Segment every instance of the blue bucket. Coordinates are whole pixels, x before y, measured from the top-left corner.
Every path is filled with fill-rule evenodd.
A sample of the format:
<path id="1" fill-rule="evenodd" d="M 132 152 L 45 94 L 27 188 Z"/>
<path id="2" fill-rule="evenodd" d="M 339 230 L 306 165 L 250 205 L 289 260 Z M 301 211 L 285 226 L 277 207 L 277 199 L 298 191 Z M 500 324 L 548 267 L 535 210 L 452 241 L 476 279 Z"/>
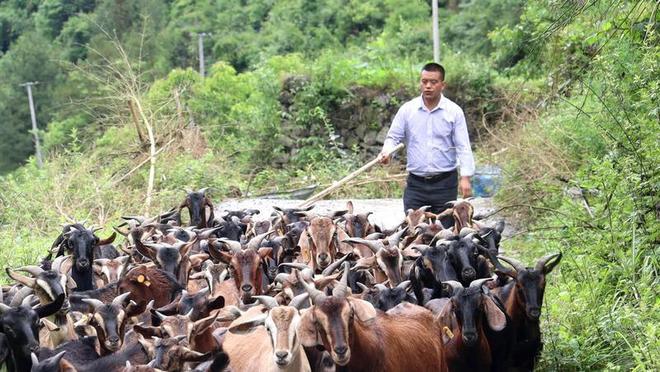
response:
<path id="1" fill-rule="evenodd" d="M 490 197 L 494 195 L 500 187 L 502 179 L 500 167 L 490 165 L 479 167 L 478 166 L 472 179 L 472 188 L 473 196 L 478 197 Z"/>

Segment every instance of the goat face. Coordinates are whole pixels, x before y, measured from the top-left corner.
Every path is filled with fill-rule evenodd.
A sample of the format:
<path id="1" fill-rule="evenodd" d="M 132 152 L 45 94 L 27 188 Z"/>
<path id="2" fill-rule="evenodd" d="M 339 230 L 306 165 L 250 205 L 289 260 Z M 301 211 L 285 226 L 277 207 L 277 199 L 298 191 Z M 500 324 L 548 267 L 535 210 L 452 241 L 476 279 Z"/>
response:
<path id="1" fill-rule="evenodd" d="M 536 265 L 533 269 L 524 267 L 521 263 L 513 259 L 502 257 L 502 259 L 511 264 L 516 269 L 505 273 L 514 278 L 516 282 L 516 290 L 522 294 L 525 305 L 525 315 L 531 320 L 538 321 L 540 316 L 546 281 L 545 276 L 551 272 L 560 261 L 562 257 L 561 253 L 557 254 L 550 254 L 538 260 Z"/>
<path id="2" fill-rule="evenodd" d="M 207 355 L 191 350 L 188 347 L 181 345 L 181 341 L 186 337 L 184 336 L 162 339 L 160 338 L 156 338 L 152 346 L 148 347 L 147 349 L 154 362 L 150 363 L 150 365 L 155 368 L 170 371 L 179 371 L 183 370 L 184 363 L 189 362 L 202 361 Z"/>
<path id="3" fill-rule="evenodd" d="M 267 256 L 271 250 L 270 248 L 261 248 L 257 251 L 248 249 L 235 253 L 232 257 L 230 263 L 230 270 L 235 281 L 236 285 L 240 292 L 241 300 L 245 303 L 250 303 L 253 301 L 252 296 L 261 294 L 262 290 L 262 279 L 261 258 Z"/>
<path id="4" fill-rule="evenodd" d="M 206 205 L 205 203 L 206 197 L 204 193 L 196 192 L 190 192 L 186 197 L 184 204 L 189 209 L 190 223 L 191 226 L 196 226 L 200 228 L 206 227 L 206 216 L 205 209 Z"/>
<path id="5" fill-rule="evenodd" d="M 0 331 L 5 334 L 10 348 L 14 350 L 20 350 L 18 352 L 14 351 L 14 355 L 19 354 L 30 359 L 30 353 L 39 351 L 39 332 L 40 320 L 38 315 L 35 311 L 24 305 L 14 308 L 10 308 L 5 305 L 0 308 Z"/>
<path id="6" fill-rule="evenodd" d="M 86 230 L 72 230 L 71 234 L 69 235 L 67 243 L 72 252 L 76 268 L 81 271 L 84 271 L 88 269 L 93 258 L 94 247 L 97 246 L 98 239 L 90 230 L 84 229 Z"/>
<path id="7" fill-rule="evenodd" d="M 476 272 L 475 268 L 477 263 L 477 257 L 479 254 L 476 244 L 472 242 L 471 238 L 464 238 L 458 241 L 454 241 L 448 246 L 447 255 L 452 265 L 460 276 L 462 283 L 469 283 L 476 278 Z"/>
<path id="8" fill-rule="evenodd" d="M 301 341 L 304 346 L 314 346 L 320 342 L 330 354 L 334 362 L 342 367 L 349 363 L 351 355 L 350 345 L 351 341 L 351 332 L 355 331 L 355 321 L 366 322 L 376 317 L 376 312 L 373 306 L 368 302 L 354 298 L 347 299 L 342 296 L 326 296 L 315 301 L 315 305 L 302 315 L 299 331 L 301 335 Z"/>
<path id="9" fill-rule="evenodd" d="M 94 234 L 94 232 L 85 228 L 80 225 L 71 226 L 70 231 L 66 235 L 66 246 L 72 253 L 76 269 L 80 271 L 86 271 L 90 270 L 90 266 L 94 256 L 94 251 L 98 246 L 112 243 L 116 237 L 116 233 L 113 233 L 109 238 L 102 240 Z"/>
<path id="10" fill-rule="evenodd" d="M 228 220 L 222 220 L 218 225 L 218 231 L 214 234 L 219 238 L 223 237 L 235 241 L 240 241 L 240 237 L 245 233 L 245 225 L 241 223 L 238 219 L 230 219 Z"/>
<path id="11" fill-rule="evenodd" d="M 272 309 L 265 321 L 265 326 L 271 339 L 273 350 L 273 354 L 274 362 L 280 367 L 284 367 L 290 364 L 294 351 L 300 346 L 296 332 L 300 319 L 297 309 L 290 307 L 277 307 Z"/>
<path id="12" fill-rule="evenodd" d="M 101 277 L 105 284 L 113 283 L 118 281 L 121 275 L 125 272 L 130 260 L 130 256 L 126 255 L 125 256 L 121 256 L 114 259 L 107 259 L 103 258 L 94 260 L 94 270 L 97 275 Z"/>
<path id="13" fill-rule="evenodd" d="M 371 212 L 364 214 L 348 214 L 344 215 L 346 233 L 351 237 L 365 238 L 368 234 L 373 233 L 373 226 L 369 223 L 368 217 L 371 213 Z"/>
<path id="14" fill-rule="evenodd" d="M 405 281 L 393 288 L 386 288 L 382 285 L 378 285 L 378 291 L 371 302 L 374 306 L 374 307 L 383 311 L 387 311 L 393 308 L 399 304 L 405 301 L 413 303 L 416 301 L 409 295 L 408 290 L 409 281 Z"/>
<path id="15" fill-rule="evenodd" d="M 329 217 L 319 217 L 321 216 L 313 218 L 306 231 L 308 242 L 315 264 L 316 268 L 324 269 L 325 268 L 334 261 L 335 254 L 338 248 L 337 233 L 337 228 L 334 222 Z M 300 239 L 305 239 L 304 235 Z"/>
<path id="16" fill-rule="evenodd" d="M 183 293 L 180 298 L 174 309 L 179 315 L 188 315 L 191 321 L 196 321 L 202 318 L 209 316 L 211 311 L 224 307 L 225 301 L 223 296 L 217 296 L 213 298 L 208 296 L 209 292 L 207 288 L 194 294 Z"/>
<path id="17" fill-rule="evenodd" d="M 540 316 L 545 286 L 545 277 L 541 272 L 533 270 L 524 270 L 518 273 L 516 283 L 517 289 L 523 296 L 525 303 L 525 312 L 528 318 L 534 320 L 538 320 Z"/>
<path id="18" fill-rule="evenodd" d="M 454 271 L 448 272 L 448 267 L 447 263 L 448 259 L 448 250 L 449 246 L 445 244 L 439 244 L 434 247 L 430 247 L 424 251 L 421 258 L 424 267 L 431 271 L 436 282 L 440 283 L 443 281 L 456 279 Z"/>
<path id="19" fill-rule="evenodd" d="M 124 337 L 125 329 L 127 318 L 125 311 L 121 306 L 113 305 L 104 305 L 97 308 L 93 316 L 90 321 L 90 325 L 94 327 L 101 345 L 110 352 L 116 352 L 121 348 Z"/>

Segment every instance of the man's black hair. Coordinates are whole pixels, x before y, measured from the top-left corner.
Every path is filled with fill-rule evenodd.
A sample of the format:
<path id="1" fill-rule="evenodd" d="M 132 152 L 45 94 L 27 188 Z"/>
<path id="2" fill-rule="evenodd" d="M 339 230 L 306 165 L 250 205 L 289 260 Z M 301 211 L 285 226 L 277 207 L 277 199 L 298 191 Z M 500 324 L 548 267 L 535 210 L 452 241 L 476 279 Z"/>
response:
<path id="1" fill-rule="evenodd" d="M 422 69 L 422 71 L 435 72 L 439 72 L 441 76 L 441 80 L 445 81 L 444 80 L 445 76 L 445 70 L 443 66 L 439 64 L 434 62 L 430 62 L 430 63 L 425 64 Z"/>

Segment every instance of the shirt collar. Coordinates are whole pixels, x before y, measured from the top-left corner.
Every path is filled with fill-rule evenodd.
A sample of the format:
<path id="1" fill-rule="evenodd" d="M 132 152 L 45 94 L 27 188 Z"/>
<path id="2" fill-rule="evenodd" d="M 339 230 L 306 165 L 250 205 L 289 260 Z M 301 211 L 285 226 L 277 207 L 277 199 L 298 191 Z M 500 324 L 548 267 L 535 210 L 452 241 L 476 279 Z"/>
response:
<path id="1" fill-rule="evenodd" d="M 430 112 L 432 112 L 438 109 L 447 109 L 447 98 L 445 98 L 441 93 L 441 97 L 440 100 L 437 105 L 437 106 L 430 110 Z M 426 108 L 424 104 L 422 95 L 421 94 L 418 98 L 418 109 L 425 110 L 426 110 Z"/>

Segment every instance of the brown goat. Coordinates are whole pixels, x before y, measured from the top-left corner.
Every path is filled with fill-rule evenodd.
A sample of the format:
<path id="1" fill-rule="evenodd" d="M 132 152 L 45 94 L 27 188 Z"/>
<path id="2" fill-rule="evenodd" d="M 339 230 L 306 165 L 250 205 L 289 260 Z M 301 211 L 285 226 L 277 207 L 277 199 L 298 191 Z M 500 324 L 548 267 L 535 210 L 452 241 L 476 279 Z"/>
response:
<path id="1" fill-rule="evenodd" d="M 172 275 L 162 270 L 144 265 L 138 265 L 129 271 L 119 284 L 119 293 L 131 292 L 129 299 L 135 301 L 138 307 L 137 313 L 142 313 L 146 308 L 147 304 L 150 300 L 154 300 L 154 307 L 161 307 L 170 303 L 183 288 Z"/>
<path id="2" fill-rule="evenodd" d="M 245 248 L 240 243 L 223 238 L 209 240 L 209 252 L 214 259 L 220 260 L 228 264 L 234 278 L 235 285 L 240 294 L 241 301 L 245 304 L 253 302 L 252 296 L 263 294 L 263 271 L 261 267 L 261 260 L 272 253 L 272 248 L 258 248 L 259 243 L 270 233 L 265 233 L 251 239 Z M 220 250 L 220 247 L 226 247 L 230 249 L 232 253 L 227 252 Z"/>
<path id="3" fill-rule="evenodd" d="M 347 297 L 346 279 L 350 265 L 345 264 L 341 283 L 333 289 L 333 296 L 327 296 L 309 284 L 304 283 L 315 305 L 302 316 L 299 329 L 302 344 L 307 347 L 322 345 L 331 355 L 335 363 L 352 371 L 447 371 L 443 359 L 443 347 L 433 315 L 427 311 L 423 311 L 393 315 L 378 313 L 370 303 L 356 298 Z"/>
<path id="4" fill-rule="evenodd" d="M 345 231 L 336 224 L 330 217 L 324 216 L 315 216 L 310 220 L 310 224 L 303 232 L 300 237 L 298 244 L 301 249 L 301 257 L 304 264 L 310 264 L 313 270 L 320 272 L 333 262 L 338 251 L 344 254 L 352 252 L 352 247 L 345 243 L 340 243 L 349 238 Z M 341 215 L 343 211 L 338 213 Z"/>

